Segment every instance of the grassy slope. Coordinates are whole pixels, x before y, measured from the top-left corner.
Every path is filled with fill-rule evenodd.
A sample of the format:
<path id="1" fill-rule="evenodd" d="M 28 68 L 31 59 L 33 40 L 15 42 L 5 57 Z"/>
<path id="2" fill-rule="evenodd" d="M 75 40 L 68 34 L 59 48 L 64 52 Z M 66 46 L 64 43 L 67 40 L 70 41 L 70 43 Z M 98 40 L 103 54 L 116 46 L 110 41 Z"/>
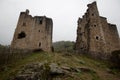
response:
<path id="1" fill-rule="evenodd" d="M 33 62 L 43 62 L 43 61 L 51 63 L 53 62 L 59 64 L 61 66 L 77 67 L 86 67 L 91 69 L 97 73 L 90 72 L 88 73 L 77 73 L 73 74 L 71 73 L 70 75 L 75 77 L 70 77 L 65 80 L 120 80 L 120 77 L 117 76 L 120 76 L 119 74 L 115 75 L 116 74 L 111 74 L 107 72 L 108 70 L 108 68 L 106 64 L 102 62 L 94 60 L 90 58 L 83 56 L 77 54 L 68 56 L 64 54 L 56 53 L 49 53 L 41 52 L 39 53 L 35 53 L 21 60 L 15 60 L 15 62 L 10 64 L 7 64 L 3 66 L 2 64 L 0 67 L 5 69 L 3 70 L 5 71 L 1 71 L 0 74 L 0 80 L 7 80 L 8 77 L 9 79 L 9 77 L 14 75 L 18 72 L 17 71 L 21 69 L 23 65 Z"/>

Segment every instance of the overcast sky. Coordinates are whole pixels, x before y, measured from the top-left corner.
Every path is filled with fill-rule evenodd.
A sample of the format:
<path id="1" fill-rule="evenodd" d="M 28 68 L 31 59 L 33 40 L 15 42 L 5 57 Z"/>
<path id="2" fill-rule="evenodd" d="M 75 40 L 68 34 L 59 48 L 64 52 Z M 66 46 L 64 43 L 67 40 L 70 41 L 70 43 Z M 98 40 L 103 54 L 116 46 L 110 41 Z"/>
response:
<path id="1" fill-rule="evenodd" d="M 0 44 L 2 44 L 7 45 L 11 43 L 16 26 L 18 21 L 19 15 L 21 11 L 26 11 L 24 10 L 29 9 L 32 16 L 44 16 L 44 15 L 53 19 L 53 41 L 67 40 L 74 41 L 76 40 L 76 35 L 77 23 L 78 17 L 82 17 L 86 11 L 87 7 L 87 3 L 88 4 L 94 1 L 95 0 L 0 0 Z M 107 17 L 108 22 L 115 24 L 116 24 L 120 35 L 120 0 L 96 0 L 97 2 L 99 12 L 101 16 Z"/>

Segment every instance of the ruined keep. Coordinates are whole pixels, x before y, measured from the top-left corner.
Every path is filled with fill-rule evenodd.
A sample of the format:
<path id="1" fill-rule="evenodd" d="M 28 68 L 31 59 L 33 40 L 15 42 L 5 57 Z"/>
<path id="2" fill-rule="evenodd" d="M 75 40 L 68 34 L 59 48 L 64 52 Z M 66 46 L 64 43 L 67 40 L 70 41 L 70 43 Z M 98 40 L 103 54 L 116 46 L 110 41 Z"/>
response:
<path id="1" fill-rule="evenodd" d="M 29 10 L 26 10 L 26 12 L 21 12 L 19 18 L 17 26 L 15 30 L 15 31 L 12 43 L 11 44 L 11 48 L 14 49 L 33 50 L 31 51 L 36 50 L 41 50 L 49 52 L 52 51 L 52 35 L 53 23 L 51 18 L 47 18 L 46 16 L 37 16 L 33 17 L 30 15 L 29 14 Z"/>
<path id="2" fill-rule="evenodd" d="M 98 9 L 96 3 L 97 2 L 93 2 L 93 3 L 87 5 L 88 8 L 86 12 L 83 16 L 83 17 L 78 19 L 77 36 L 75 47 L 78 52 L 81 53 L 87 53 L 95 57 L 99 56 L 104 57 L 109 56 L 112 51 L 119 50 L 120 48 L 119 36 L 118 33 L 117 28 L 115 24 L 108 23 L 106 18 L 99 15 Z"/>

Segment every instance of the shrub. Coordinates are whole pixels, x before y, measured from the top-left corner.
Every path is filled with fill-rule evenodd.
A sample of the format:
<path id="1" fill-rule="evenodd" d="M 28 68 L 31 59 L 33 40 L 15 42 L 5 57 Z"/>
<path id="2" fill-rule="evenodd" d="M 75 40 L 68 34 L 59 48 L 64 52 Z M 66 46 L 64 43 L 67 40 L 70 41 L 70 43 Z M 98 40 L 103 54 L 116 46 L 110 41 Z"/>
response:
<path id="1" fill-rule="evenodd" d="M 111 61 L 112 62 L 112 66 L 117 67 L 115 68 L 120 68 L 120 50 L 115 50 L 117 51 L 113 51 L 111 54 L 110 62 Z"/>

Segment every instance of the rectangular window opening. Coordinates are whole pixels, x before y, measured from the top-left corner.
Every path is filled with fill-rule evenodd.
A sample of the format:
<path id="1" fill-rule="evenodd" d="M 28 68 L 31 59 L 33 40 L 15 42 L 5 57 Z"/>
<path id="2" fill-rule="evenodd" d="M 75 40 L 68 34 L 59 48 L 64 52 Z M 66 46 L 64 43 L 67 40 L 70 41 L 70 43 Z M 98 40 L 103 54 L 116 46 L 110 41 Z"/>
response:
<path id="1" fill-rule="evenodd" d="M 26 26 L 26 23 L 24 21 L 23 26 Z"/>
<path id="2" fill-rule="evenodd" d="M 39 24 L 42 24 L 43 21 L 41 17 L 39 20 Z"/>

